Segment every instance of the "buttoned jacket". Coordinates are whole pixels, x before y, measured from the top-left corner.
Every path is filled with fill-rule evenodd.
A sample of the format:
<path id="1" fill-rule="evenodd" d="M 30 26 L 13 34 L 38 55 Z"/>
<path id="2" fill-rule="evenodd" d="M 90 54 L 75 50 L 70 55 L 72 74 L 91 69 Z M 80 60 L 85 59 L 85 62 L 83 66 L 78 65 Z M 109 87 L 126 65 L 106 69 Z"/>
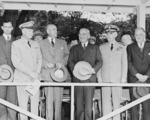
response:
<path id="1" fill-rule="evenodd" d="M 15 68 L 14 77 L 14 81 L 17 82 L 31 82 L 32 78 L 31 80 L 30 73 L 33 72 L 40 73 L 41 71 L 42 61 L 42 57 L 39 44 L 35 41 L 32 41 L 31 39 L 30 43 L 31 47 L 29 46 L 27 42 L 29 41 L 26 38 L 22 37 L 20 38 L 22 39 L 19 39 L 13 42 L 12 45 L 12 52 L 11 56 L 12 62 Z"/>

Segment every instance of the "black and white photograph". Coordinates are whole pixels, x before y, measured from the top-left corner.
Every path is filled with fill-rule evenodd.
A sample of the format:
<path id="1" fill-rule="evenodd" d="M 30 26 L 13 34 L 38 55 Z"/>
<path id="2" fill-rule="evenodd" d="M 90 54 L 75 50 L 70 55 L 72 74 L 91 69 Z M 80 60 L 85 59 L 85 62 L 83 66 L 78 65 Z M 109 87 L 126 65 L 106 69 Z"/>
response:
<path id="1" fill-rule="evenodd" d="M 150 33 L 150 0 L 73 0 L 75 1 L 67 0 L 0 0 L 0 120 L 150 120 Z"/>

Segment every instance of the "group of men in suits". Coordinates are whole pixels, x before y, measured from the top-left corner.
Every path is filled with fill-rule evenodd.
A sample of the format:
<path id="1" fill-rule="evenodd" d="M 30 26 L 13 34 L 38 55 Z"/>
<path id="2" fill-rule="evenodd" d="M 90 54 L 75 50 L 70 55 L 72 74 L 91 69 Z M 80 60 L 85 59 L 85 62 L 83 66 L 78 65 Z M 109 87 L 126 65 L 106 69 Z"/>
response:
<path id="1" fill-rule="evenodd" d="M 53 82 L 52 78 L 50 77 L 50 73 L 52 69 L 52 68 L 56 67 L 58 69 L 64 66 L 66 66 L 68 58 L 69 53 L 67 45 L 65 41 L 57 39 L 57 27 L 53 24 L 48 24 L 46 28 L 47 33 L 48 35 L 47 39 L 44 40 L 39 42 L 35 41 L 32 40 L 33 34 L 33 28 L 34 22 L 32 21 L 26 22 L 20 25 L 19 27 L 22 33 L 22 35 L 20 39 L 14 41 L 14 39 L 11 35 L 13 28 L 11 21 L 4 21 L 2 28 L 4 32 L 2 36 L 0 38 L 0 65 L 6 64 L 10 66 L 14 71 L 14 78 L 13 82 L 17 82 L 26 83 L 34 82 L 38 80 L 41 80 L 41 78 L 47 82 Z M 63 87 L 45 87 L 46 101 L 46 119 L 49 120 L 61 120 L 61 109 L 62 103 Z M 25 90 L 25 86 L 14 86 L 10 87 L 2 86 L 0 88 L 0 97 L 18 106 L 26 110 L 28 109 L 28 105 L 29 95 Z M 1 104 L 0 107 L 0 119 L 3 120 L 17 120 L 18 118 L 15 110 L 8 108 Z M 39 93 L 39 91 L 38 90 L 35 95 L 30 97 L 31 112 L 35 114 L 36 115 L 38 115 Z M 28 120 L 27 116 L 23 114 L 20 114 L 20 120 Z"/>
<path id="2" fill-rule="evenodd" d="M 146 41 L 145 36 L 145 31 L 141 28 L 137 28 L 135 31 L 135 42 L 126 47 L 115 40 L 118 35 L 119 28 L 114 25 L 106 25 L 105 27 L 106 37 L 108 42 L 103 44 L 99 47 L 89 42 L 90 35 L 90 31 L 86 28 L 81 28 L 79 31 L 79 43 L 71 48 L 70 53 L 69 52 L 66 42 L 57 38 L 57 27 L 53 24 L 48 24 L 46 29 L 48 36 L 46 39 L 38 42 L 31 39 L 33 36 L 33 28 L 34 22 L 30 21 L 22 24 L 19 27 L 22 32 L 21 38 L 13 42 L 14 38 L 10 35 L 13 28 L 11 21 L 4 21 L 2 26 L 3 34 L 0 38 L 0 65 L 4 64 L 8 64 L 14 71 L 14 82 L 23 82 L 21 83 L 32 82 L 42 79 L 47 82 L 54 82 L 50 76 L 50 73 L 54 67 L 59 68 L 68 65 L 72 73 L 77 62 L 84 61 L 88 62 L 91 66 L 90 72 L 92 73 L 91 77 L 87 80 L 83 81 L 73 76 L 72 82 L 85 83 L 97 83 L 97 79 L 99 83 L 123 83 L 127 82 L 127 75 L 128 77 L 128 82 L 133 83 L 137 81 L 145 82 L 149 83 L 150 71 L 150 43 Z M 75 89 L 76 120 L 92 120 L 92 108 L 93 98 L 95 87 L 93 86 L 76 86 Z M 61 120 L 61 111 L 63 92 L 63 87 L 45 87 L 46 101 L 46 120 Z M 7 87 L 2 85 L 0 88 L 0 97 L 12 103 L 17 105 L 19 103 L 20 107 L 27 110 L 27 105 L 29 96 L 24 90 L 26 86 L 12 86 Z M 120 107 L 121 93 L 121 87 L 102 87 L 102 106 L 103 116 L 114 110 Z M 0 105 L 0 120 L 16 120 L 16 112 L 13 110 L 2 105 Z M 38 103 L 39 91 L 31 98 L 31 112 L 38 115 Z M 150 110 L 150 101 L 148 100 L 143 103 L 143 120 L 150 120 L 150 114 L 148 113 Z M 138 108 L 137 106 L 132 109 L 132 120 L 138 120 Z M 21 114 L 20 117 L 21 120 L 28 120 L 27 116 Z M 120 120 L 120 115 L 117 115 L 110 119 L 116 120 Z M 131 100 L 135 100 L 134 96 L 132 93 L 132 88 L 130 88 Z"/>

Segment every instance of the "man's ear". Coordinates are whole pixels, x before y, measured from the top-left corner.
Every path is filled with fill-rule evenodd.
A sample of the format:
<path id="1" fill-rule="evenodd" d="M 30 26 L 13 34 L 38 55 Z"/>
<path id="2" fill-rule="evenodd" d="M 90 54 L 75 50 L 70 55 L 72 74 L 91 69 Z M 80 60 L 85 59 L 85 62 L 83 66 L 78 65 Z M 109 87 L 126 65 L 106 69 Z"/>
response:
<path id="1" fill-rule="evenodd" d="M 3 31 L 3 26 L 1 26 L 1 27 Z"/>
<path id="2" fill-rule="evenodd" d="M 90 33 L 88 36 L 88 39 L 90 39 Z"/>
<path id="3" fill-rule="evenodd" d="M 118 33 L 116 32 L 114 34 L 116 38 L 118 35 Z"/>

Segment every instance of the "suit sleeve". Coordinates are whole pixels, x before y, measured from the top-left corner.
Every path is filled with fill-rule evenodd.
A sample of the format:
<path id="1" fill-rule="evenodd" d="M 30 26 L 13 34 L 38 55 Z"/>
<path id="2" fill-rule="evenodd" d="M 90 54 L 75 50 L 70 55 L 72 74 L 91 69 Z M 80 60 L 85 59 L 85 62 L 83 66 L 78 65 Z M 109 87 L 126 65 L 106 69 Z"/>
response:
<path id="1" fill-rule="evenodd" d="M 134 76 L 138 73 L 132 62 L 132 54 L 131 47 L 133 47 L 129 45 L 128 47 L 127 45 L 127 51 L 128 65 L 128 69 L 132 76 Z"/>
<path id="2" fill-rule="evenodd" d="M 96 59 L 95 64 L 93 68 L 94 68 L 96 73 L 97 73 L 100 68 L 101 68 L 103 63 L 101 54 L 100 50 L 98 46 L 96 46 Z"/>
<path id="3" fill-rule="evenodd" d="M 42 67 L 45 68 L 48 63 L 49 62 L 44 59 L 44 54 L 45 54 L 43 50 L 44 46 L 43 41 L 40 41 L 39 44 L 40 48 L 40 52 L 42 56 Z"/>
<path id="4" fill-rule="evenodd" d="M 69 55 L 69 52 L 66 42 L 64 44 L 64 56 L 62 62 L 62 64 L 66 66 L 67 64 L 68 59 Z"/>
<path id="5" fill-rule="evenodd" d="M 29 74 L 33 71 L 29 70 L 31 69 L 29 68 L 25 65 L 23 63 L 21 59 L 21 55 L 19 47 L 19 45 L 12 43 L 12 47 L 11 50 L 12 48 L 11 56 L 12 62 L 15 68 L 24 73 L 28 75 L 31 75 Z"/>
<path id="6" fill-rule="evenodd" d="M 38 51 L 37 64 L 36 72 L 39 74 L 41 72 L 42 62 L 42 55 L 40 50 L 40 46 L 38 44 Z"/>
<path id="7" fill-rule="evenodd" d="M 6 56 L 4 52 L 4 50 L 0 41 L 0 65 L 5 64 L 7 64 L 7 60 Z"/>
<path id="8" fill-rule="evenodd" d="M 126 47 L 123 48 L 122 61 L 122 78 L 126 79 L 127 81 L 127 77 L 128 65 L 127 54 Z"/>
<path id="9" fill-rule="evenodd" d="M 74 53 L 74 45 L 70 50 L 70 52 L 68 60 L 68 66 L 71 71 L 72 72 L 74 68 L 75 64 Z"/>

